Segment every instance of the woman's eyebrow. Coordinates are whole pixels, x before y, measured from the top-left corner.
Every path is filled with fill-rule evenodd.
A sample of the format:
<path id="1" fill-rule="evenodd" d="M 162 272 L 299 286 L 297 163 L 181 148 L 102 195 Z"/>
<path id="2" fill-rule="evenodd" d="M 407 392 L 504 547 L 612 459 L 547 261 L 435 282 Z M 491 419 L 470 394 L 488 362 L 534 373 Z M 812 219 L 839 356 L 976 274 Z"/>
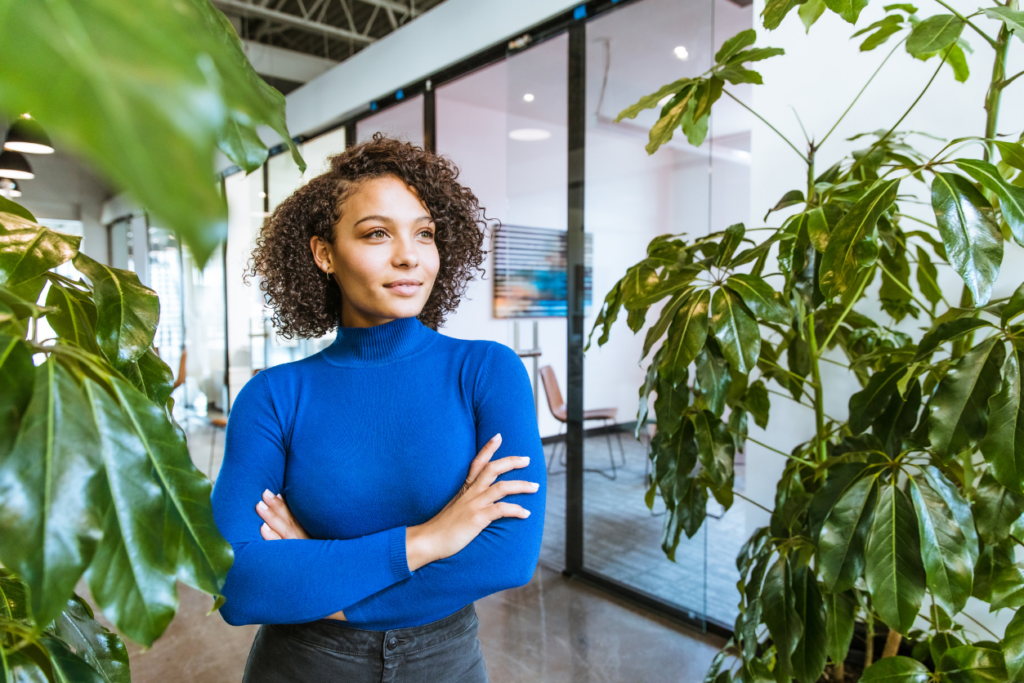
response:
<path id="1" fill-rule="evenodd" d="M 393 219 L 387 216 L 377 215 L 370 215 L 362 218 L 354 223 L 354 227 L 365 221 L 376 220 L 390 224 L 394 223 Z M 415 223 L 424 222 L 431 222 L 435 219 L 428 215 L 418 217 L 418 218 L 413 221 Z"/>

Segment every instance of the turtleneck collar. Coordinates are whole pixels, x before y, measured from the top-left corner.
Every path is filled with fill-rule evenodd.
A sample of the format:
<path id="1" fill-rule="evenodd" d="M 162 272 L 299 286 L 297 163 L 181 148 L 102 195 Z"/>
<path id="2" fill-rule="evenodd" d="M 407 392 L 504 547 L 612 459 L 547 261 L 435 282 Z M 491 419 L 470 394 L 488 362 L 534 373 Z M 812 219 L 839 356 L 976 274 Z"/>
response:
<path id="1" fill-rule="evenodd" d="M 365 328 L 349 327 L 338 326 L 336 339 L 322 351 L 326 360 L 334 365 L 349 367 L 385 365 L 416 354 L 435 341 L 436 333 L 414 317 L 398 318 L 386 323 Z"/>

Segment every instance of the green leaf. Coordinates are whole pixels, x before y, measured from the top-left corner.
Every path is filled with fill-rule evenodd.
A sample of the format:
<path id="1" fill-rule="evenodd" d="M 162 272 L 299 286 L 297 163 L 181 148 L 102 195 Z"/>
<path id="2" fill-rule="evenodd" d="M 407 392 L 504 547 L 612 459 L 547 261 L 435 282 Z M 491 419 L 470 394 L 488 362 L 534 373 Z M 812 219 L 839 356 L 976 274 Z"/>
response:
<path id="1" fill-rule="evenodd" d="M 602 326 L 602 333 L 598 340 L 599 347 L 604 345 L 609 340 L 611 328 L 617 317 L 622 305 L 622 286 L 625 278 L 617 282 L 607 294 L 590 333 L 584 351 L 589 349 L 594 332 Z"/>
<path id="2" fill-rule="evenodd" d="M 33 615 L 38 623 L 47 624 L 62 611 L 78 580 L 92 559 L 101 530 L 97 516 L 97 495 L 102 485 L 101 447 L 95 426 L 89 421 L 87 404 L 69 372 L 52 356 L 37 368 L 32 396 L 12 450 L 0 464 L 0 499 L 5 503 L 0 509 L 0 561 L 23 578 L 30 588 Z"/>
<path id="3" fill-rule="evenodd" d="M 1024 171 L 1024 146 L 1020 143 L 1015 143 L 997 140 L 994 145 L 999 149 L 1002 161 L 1010 166 Z M 1017 34 L 1019 38 L 1024 31 Z"/>
<path id="4" fill-rule="evenodd" d="M 904 28 L 901 22 L 897 21 L 880 26 L 876 31 L 863 41 L 860 47 L 860 51 L 870 51 L 885 43 L 892 35 L 900 31 Z"/>
<path id="5" fill-rule="evenodd" d="M 798 7 L 798 14 L 805 27 L 805 31 L 809 32 L 810 27 L 820 18 L 826 8 L 825 4 L 823 0 L 807 0 Z"/>
<path id="6" fill-rule="evenodd" d="M 124 411 L 99 384 L 86 377 L 82 386 L 89 402 L 89 417 L 96 423 L 101 440 L 110 503 L 103 524 L 103 536 L 93 561 L 86 574 L 93 597 L 108 619 L 132 639 L 148 647 L 162 634 L 173 617 L 178 606 L 174 568 L 168 566 L 164 553 L 164 538 L 175 530 L 164 521 L 166 502 L 148 441 L 160 432 L 140 432 L 132 419 L 132 413 Z"/>
<path id="7" fill-rule="evenodd" d="M 0 462 L 4 461 L 7 455 L 14 446 L 20 423 L 31 400 L 36 370 L 32 360 L 32 353 L 23 340 L 0 333 Z"/>
<path id="8" fill-rule="evenodd" d="M 58 336 L 92 353 L 100 354 L 101 352 L 96 340 L 97 311 L 94 303 L 89 295 L 74 288 L 55 282 L 51 282 L 46 301 L 46 306 L 58 309 L 47 314 L 47 321 Z"/>
<path id="9" fill-rule="evenodd" d="M 925 335 L 921 340 L 918 346 L 918 351 L 914 358 L 915 361 L 923 360 L 944 343 L 958 340 L 980 329 L 987 328 L 992 329 L 996 327 L 989 322 L 980 318 L 969 317 L 967 318 L 959 318 L 940 323 L 936 328 Z"/>
<path id="10" fill-rule="evenodd" d="M 894 363 L 887 366 L 882 370 L 873 374 L 865 389 L 852 395 L 849 401 L 850 429 L 853 434 L 858 434 L 866 430 L 885 410 L 890 399 L 897 390 L 897 383 L 907 371 L 906 363 Z"/>
<path id="11" fill-rule="evenodd" d="M 701 393 L 709 409 L 718 416 L 722 415 L 732 382 L 727 362 L 717 351 L 717 346 L 712 351 L 710 343 L 699 351 L 696 361 L 696 375 Z"/>
<path id="12" fill-rule="evenodd" d="M 763 618 L 776 648 L 779 666 L 788 673 L 793 671 L 792 656 L 803 633 L 804 626 L 796 609 L 796 598 L 793 586 L 792 573 L 788 557 L 782 554 L 769 569 L 766 576 L 761 596 L 764 605 Z"/>
<path id="13" fill-rule="evenodd" d="M 47 653 L 55 680 L 61 683 L 104 683 L 103 679 L 85 660 L 74 653 L 59 639 L 50 635 L 43 635 L 38 642 Z"/>
<path id="14" fill-rule="evenodd" d="M 1008 683 L 1018 683 L 1024 679 L 1024 637 L 1024 611 L 1017 611 L 1005 629 L 1002 644 Z"/>
<path id="15" fill-rule="evenodd" d="M 721 288 L 714 293 L 711 306 L 711 323 L 715 336 L 721 347 L 724 356 L 734 370 L 741 375 L 746 375 L 755 367 L 760 351 L 761 338 L 758 324 L 744 308 L 739 297 L 729 289 Z"/>
<path id="16" fill-rule="evenodd" d="M 797 615 L 803 625 L 802 633 L 791 656 L 792 669 L 796 678 L 800 683 L 815 683 L 823 673 L 826 662 L 827 635 L 826 628 L 826 613 L 816 576 L 805 564 L 792 571 L 792 586 L 795 597 L 794 607 Z"/>
<path id="17" fill-rule="evenodd" d="M 12 286 L 32 279 L 72 259 L 78 251 L 82 238 L 55 231 L 40 225 L 21 216 L 9 213 L 0 213 L 0 285 Z M 2 75 L 0 75 L 0 85 L 2 85 Z M 0 29 L 0 36 L 4 32 Z"/>
<path id="18" fill-rule="evenodd" d="M 912 627 L 921 606 L 926 587 L 925 571 L 922 563 L 920 539 L 913 506 L 904 492 L 898 489 L 894 480 L 882 487 L 867 543 L 865 573 L 874 608 L 889 627 L 905 635 Z"/>
<path id="19" fill-rule="evenodd" d="M 726 281 L 726 286 L 740 297 L 754 315 L 769 322 L 773 322 L 783 325 L 789 324 L 792 319 L 792 313 L 780 294 L 776 292 L 762 279 L 751 274 L 733 273 Z"/>
<path id="20" fill-rule="evenodd" d="M 990 338 L 977 345 L 958 361 L 940 382 L 928 406 L 928 431 L 931 449 L 943 459 L 948 459 L 984 436 L 987 420 L 988 403 L 990 396 L 998 390 L 1000 370 L 1005 358 L 1005 346 L 997 338 Z"/>
<path id="21" fill-rule="evenodd" d="M 1000 315 L 1001 326 L 1006 327 L 1009 322 L 1024 312 L 1024 283 L 1014 291 L 1014 293 L 1004 307 Z"/>
<path id="22" fill-rule="evenodd" d="M 100 348 L 111 363 L 116 367 L 138 360 L 152 344 L 159 319 L 160 303 L 156 293 L 142 284 L 135 273 L 102 264 L 79 252 L 74 259 L 74 266 L 91 280 L 93 286 L 98 316 L 96 333 Z"/>
<path id="23" fill-rule="evenodd" d="M 973 509 L 978 534 L 985 544 L 994 545 L 1009 537 L 1011 526 L 1024 512 L 1024 498 L 1008 490 L 997 482 L 990 472 L 986 471 L 979 480 L 974 498 Z"/>
<path id="24" fill-rule="evenodd" d="M 162 406 L 166 404 L 167 400 L 173 389 L 174 378 L 171 369 L 159 356 L 151 346 L 134 364 L 138 369 L 139 382 L 136 387 L 143 391 L 156 406 Z"/>
<path id="25" fill-rule="evenodd" d="M 937 172 L 932 185 L 932 203 L 941 236 L 951 264 L 964 281 L 971 293 L 976 307 L 988 304 L 994 283 L 998 277 L 1003 255 L 1003 242 L 990 205 L 981 193 L 965 178 L 956 174 Z"/>
<path id="26" fill-rule="evenodd" d="M 856 603 L 851 591 L 839 593 L 827 593 L 823 596 L 826 610 L 826 638 L 825 651 L 828 657 L 834 662 L 842 662 L 846 659 L 854 633 L 854 625 L 856 610 Z"/>
<path id="27" fill-rule="evenodd" d="M 857 22 L 860 13 L 867 4 L 867 0 L 826 0 L 826 4 L 830 10 L 840 15 L 847 22 L 853 24 Z"/>
<path id="28" fill-rule="evenodd" d="M 138 0 L 129 13 L 118 0 L 87 2 L 31 3 L 23 8 L 10 2 L 0 6 L 0 44 L 21 46 L 7 58 L 0 82 L 8 112 L 30 111 L 48 133 L 83 158 L 112 184 L 129 191 L 140 203 L 181 233 L 201 266 L 226 235 L 226 206 L 213 181 L 214 156 L 218 142 L 233 139 L 232 126 L 267 124 L 289 145 L 300 168 L 304 166 L 285 126 L 284 97 L 252 71 L 239 38 L 224 15 L 205 0 L 167 3 L 161 0 Z M 243 166 L 253 159 L 236 157 L 233 161 Z M 231 143 L 221 148 L 233 152 Z"/>
<path id="29" fill-rule="evenodd" d="M 872 432 L 883 445 L 884 449 L 892 458 L 901 453 L 906 442 L 911 440 L 912 433 L 918 422 L 922 393 L 921 384 L 918 380 L 914 379 L 904 398 L 898 391 L 893 393 L 883 413 L 874 422 L 872 426 Z"/>
<path id="30" fill-rule="evenodd" d="M 96 621 L 89 605 L 77 595 L 73 595 L 62 613 L 54 622 L 54 634 L 68 645 L 95 670 L 99 673 L 105 683 L 130 683 L 130 676 L 127 650 L 124 643 L 118 635 L 111 632 Z"/>
<path id="31" fill-rule="evenodd" d="M 0 195 L 0 213 L 9 213 L 23 218 L 32 223 L 39 223 L 34 215 L 23 206 Z"/>
<path id="32" fill-rule="evenodd" d="M 937 669 L 942 672 L 942 679 L 951 683 L 981 683 L 985 682 L 1000 683 L 1005 683 L 1007 676 L 1003 655 L 999 651 L 966 645 L 949 650 L 943 654 Z"/>
<path id="33" fill-rule="evenodd" d="M 674 383 L 680 379 L 697 356 L 704 344 L 708 330 L 708 313 L 710 297 L 708 290 L 703 290 L 689 297 L 688 302 L 680 307 L 668 329 L 668 336 L 664 347 L 665 351 L 658 371 Z"/>
<path id="34" fill-rule="evenodd" d="M 992 595 L 990 610 L 994 611 L 1006 608 L 1018 608 L 1024 605 L 1024 570 L 1020 564 L 1009 564 L 1000 568 L 993 577 L 991 589 Z"/>
<path id="35" fill-rule="evenodd" d="M 685 113 L 692 110 L 690 106 L 696 88 L 688 87 L 683 91 L 679 92 L 669 104 L 671 108 L 656 122 L 649 132 L 649 141 L 645 148 L 649 154 L 653 154 L 662 145 L 669 141 L 672 137 L 676 128 L 680 125 Z"/>
<path id="36" fill-rule="evenodd" d="M 878 181 L 850 210 L 842 219 L 833 231 L 819 269 L 821 289 L 826 298 L 841 296 L 854 284 L 856 276 L 861 269 L 874 263 L 878 254 L 877 244 L 873 236 L 878 219 L 895 201 L 899 185 L 899 179 Z"/>
<path id="37" fill-rule="evenodd" d="M 797 204 L 804 203 L 806 200 L 802 191 L 798 190 L 792 190 L 785 193 L 775 206 L 768 211 L 765 216 L 765 221 L 771 213 Z"/>
<path id="38" fill-rule="evenodd" d="M 752 384 L 748 388 L 743 401 L 746 408 L 754 418 L 754 420 L 758 427 L 764 429 L 768 426 L 770 411 L 770 398 L 766 387 L 763 381 L 758 380 Z"/>
<path id="39" fill-rule="evenodd" d="M 934 306 L 942 299 L 942 291 L 938 284 L 938 272 L 929 255 L 921 246 L 917 246 L 918 267 L 916 276 L 919 289 L 924 297 Z"/>
<path id="40" fill-rule="evenodd" d="M 667 437 L 675 433 L 681 425 L 683 414 L 689 403 L 689 396 L 690 390 L 685 381 L 681 382 L 675 386 L 662 375 L 659 380 L 657 397 L 655 401 L 655 409 L 658 419 L 657 423 L 659 433 L 664 432 Z"/>
<path id="41" fill-rule="evenodd" d="M 992 473 L 996 480 L 1006 488 L 1019 495 L 1024 495 L 1024 406 L 1021 399 L 1021 363 L 1023 352 L 1015 350 L 1007 355 L 1003 368 L 1002 384 L 998 392 L 989 399 L 987 431 L 980 445 L 981 452 L 990 464 Z"/>
<path id="42" fill-rule="evenodd" d="M 928 480 L 919 475 L 908 480 L 910 495 L 916 512 L 928 589 L 936 602 L 952 616 L 962 610 L 971 594 L 974 568 L 973 560 L 966 547 L 966 537 L 943 498 L 932 489 Z"/>
<path id="43" fill-rule="evenodd" d="M 912 658 L 903 656 L 892 656 L 878 660 L 865 670 L 860 679 L 860 683 L 928 683 L 931 679 L 931 673 L 924 665 Z"/>
<path id="44" fill-rule="evenodd" d="M 745 68 L 736 64 L 732 64 L 723 68 L 717 72 L 717 75 L 724 80 L 735 85 L 746 83 L 755 84 L 763 84 L 762 76 L 756 71 Z"/>
<path id="45" fill-rule="evenodd" d="M 727 60 L 727 64 L 737 64 L 754 61 L 758 61 L 785 54 L 784 48 L 764 47 L 756 48 L 746 49 L 736 53 Z"/>
<path id="46" fill-rule="evenodd" d="M 807 509 L 810 534 L 813 541 L 818 543 L 823 525 L 833 508 L 846 491 L 859 480 L 867 467 L 866 463 L 860 462 L 839 462 L 827 469 L 824 482 L 813 495 Z"/>
<path id="47" fill-rule="evenodd" d="M 726 63 L 730 58 L 751 45 L 756 41 L 756 32 L 753 28 L 743 30 L 723 42 L 722 46 L 715 55 L 715 59 L 716 63 L 721 64 Z"/>
<path id="48" fill-rule="evenodd" d="M 719 248 L 716 260 L 717 266 L 723 266 L 727 265 L 742 242 L 745 232 L 745 226 L 741 223 L 737 223 L 729 226 L 725 231 L 723 237 L 719 243 Z"/>
<path id="49" fill-rule="evenodd" d="M 875 506 L 876 493 L 874 477 L 863 477 L 850 486 L 831 510 L 822 526 L 819 543 L 819 571 L 826 590 L 831 593 L 842 592 L 851 589 L 865 567 L 865 545 Z"/>
<path id="50" fill-rule="evenodd" d="M 625 109 L 617 115 L 614 121 L 618 122 L 625 118 L 634 118 L 641 112 L 647 109 L 656 107 L 663 98 L 670 95 L 676 95 L 693 84 L 695 79 L 689 78 L 683 78 L 662 87 L 654 93 L 644 96 L 636 103 Z"/>
<path id="51" fill-rule="evenodd" d="M 969 503 L 960 491 L 937 467 L 930 465 L 921 469 L 921 474 L 925 479 L 933 493 L 937 494 L 952 514 L 956 524 L 964 535 L 964 544 L 963 548 L 968 554 L 971 565 L 976 567 L 980 553 L 978 536 L 974 517 Z"/>
<path id="52" fill-rule="evenodd" d="M 706 410 L 692 416 L 698 449 L 698 456 L 701 464 L 713 485 L 718 488 L 730 485 L 733 479 L 733 472 L 735 447 L 727 427 L 721 420 L 710 411 Z"/>
<path id="53" fill-rule="evenodd" d="M 779 26 L 781 22 L 790 11 L 799 4 L 798 0 L 767 0 L 761 14 L 763 18 L 763 25 L 766 29 L 773 30 Z"/>
<path id="54" fill-rule="evenodd" d="M 999 198 L 1003 219 L 1008 223 L 1015 240 L 1024 247 L 1024 188 L 1015 186 L 1007 182 L 1001 175 L 994 165 L 980 160 L 968 159 L 957 159 L 953 162 Z"/>
<path id="55" fill-rule="evenodd" d="M 959 82 L 963 83 L 968 80 L 970 73 L 969 66 L 961 43 L 966 43 L 961 37 L 957 42 L 950 45 L 944 49 L 943 54 L 945 61 L 953 70 L 955 79 Z"/>
<path id="56" fill-rule="evenodd" d="M 981 8 L 982 12 L 991 19 L 1003 22 L 1009 30 L 1013 31 L 1017 38 L 1024 41 L 1024 11 L 1011 9 L 1010 7 L 997 7 L 993 8 Z"/>
<path id="57" fill-rule="evenodd" d="M 963 29 L 964 21 L 953 15 L 935 15 L 922 21 L 915 26 L 907 40 L 906 47 L 907 52 L 916 57 L 938 52 L 955 43 Z"/>

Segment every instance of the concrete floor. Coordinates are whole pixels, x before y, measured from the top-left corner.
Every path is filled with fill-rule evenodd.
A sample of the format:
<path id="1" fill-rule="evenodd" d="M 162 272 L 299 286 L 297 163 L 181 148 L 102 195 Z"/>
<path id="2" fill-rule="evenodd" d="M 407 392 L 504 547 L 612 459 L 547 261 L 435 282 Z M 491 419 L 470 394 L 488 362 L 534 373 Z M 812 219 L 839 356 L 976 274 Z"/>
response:
<path id="1" fill-rule="evenodd" d="M 546 531 L 542 561 L 529 584 L 477 601 L 481 643 L 492 683 L 577 683 L 629 681 L 690 683 L 703 680 L 707 666 L 723 643 L 720 638 L 703 634 L 653 615 L 605 593 L 560 574 L 559 544 L 564 548 L 564 533 Z M 208 615 L 211 598 L 179 584 L 182 608 L 162 638 L 148 652 L 130 645 L 132 677 L 136 683 L 178 680 L 193 683 L 226 683 L 240 680 L 257 626 L 231 627 L 216 613 Z M 620 469 L 619 479 L 602 488 L 600 474 L 588 473 L 588 511 L 588 525 L 605 539 L 618 537 L 623 530 L 605 528 L 613 516 L 595 497 L 619 499 L 618 512 L 624 511 L 622 503 L 636 497 L 634 490 L 643 474 L 642 447 L 627 437 L 627 467 Z M 587 562 L 614 576 L 614 565 L 601 560 L 618 558 L 620 569 L 632 566 L 633 575 L 648 575 L 652 569 L 631 563 L 646 554 L 661 555 L 656 567 L 691 571 L 697 562 L 671 563 L 662 554 L 656 540 L 651 548 L 649 539 L 637 543 L 636 533 L 622 535 L 640 555 L 625 557 L 618 548 L 588 540 Z M 192 421 L 189 439 L 194 461 L 201 470 L 215 477 L 223 449 L 223 432 Z M 564 477 L 553 475 L 549 487 L 549 524 L 564 523 Z M 643 504 L 643 491 L 639 497 L 641 528 L 660 530 L 661 517 L 653 517 Z M 687 595 L 696 589 L 692 579 L 682 582 Z M 599 451 L 594 451 L 595 466 L 607 465 L 607 450 L 602 463 L 596 460 Z M 670 575 L 657 580 L 677 583 L 678 576 Z M 701 561 L 701 595 L 706 569 Z"/>

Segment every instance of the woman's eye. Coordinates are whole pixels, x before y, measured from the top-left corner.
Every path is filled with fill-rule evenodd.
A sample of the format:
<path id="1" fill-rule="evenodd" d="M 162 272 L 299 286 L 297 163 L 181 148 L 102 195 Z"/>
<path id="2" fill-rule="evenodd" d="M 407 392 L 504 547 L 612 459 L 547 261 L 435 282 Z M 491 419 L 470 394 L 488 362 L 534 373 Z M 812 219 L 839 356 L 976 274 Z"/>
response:
<path id="1" fill-rule="evenodd" d="M 386 232 L 382 229 L 379 228 L 372 231 L 367 235 L 370 237 L 377 237 L 379 232 L 380 236 L 386 236 Z"/>
<path id="2" fill-rule="evenodd" d="M 432 239 L 434 235 L 433 231 L 425 229 L 419 234 L 426 234 L 428 238 Z"/>

